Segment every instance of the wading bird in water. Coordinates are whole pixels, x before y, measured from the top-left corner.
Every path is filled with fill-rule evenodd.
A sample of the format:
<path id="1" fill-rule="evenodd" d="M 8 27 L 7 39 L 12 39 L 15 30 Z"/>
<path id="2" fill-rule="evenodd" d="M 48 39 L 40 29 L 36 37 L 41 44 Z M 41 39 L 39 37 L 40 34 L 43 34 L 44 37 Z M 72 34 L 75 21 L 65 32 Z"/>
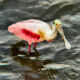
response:
<path id="1" fill-rule="evenodd" d="M 45 41 L 43 40 L 51 41 L 57 37 L 57 30 L 59 32 L 63 39 L 65 44 L 65 46 L 67 49 L 71 49 L 71 45 L 70 44 L 67 40 L 64 34 L 62 27 L 61 21 L 57 19 L 55 20 L 54 21 L 54 25 L 52 22 L 52 26 L 51 26 L 45 22 L 40 20 L 35 19 L 31 19 L 29 20 L 28 20 L 20 22 L 13 24 L 8 27 L 8 31 L 14 34 L 18 37 L 28 42 L 29 46 L 29 54 L 31 51 L 31 44 L 34 43 L 34 49 L 36 47 L 36 43 L 38 42 Z"/>

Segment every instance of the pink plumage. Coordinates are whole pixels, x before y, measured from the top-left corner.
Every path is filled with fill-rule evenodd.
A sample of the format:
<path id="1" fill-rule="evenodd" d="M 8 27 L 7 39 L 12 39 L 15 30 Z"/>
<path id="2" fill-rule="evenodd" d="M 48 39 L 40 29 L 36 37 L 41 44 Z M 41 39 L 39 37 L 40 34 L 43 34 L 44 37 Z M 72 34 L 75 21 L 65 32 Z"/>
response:
<path id="1" fill-rule="evenodd" d="M 13 24 L 8 27 L 8 31 L 14 34 L 18 37 L 26 41 L 28 41 L 29 45 L 29 53 L 30 51 L 30 45 L 33 43 L 35 43 L 34 47 L 36 47 L 36 42 L 39 42 L 45 40 L 43 39 L 42 39 L 40 34 L 39 33 L 40 30 L 44 30 L 42 31 L 45 32 L 47 35 L 47 31 L 51 29 L 50 28 L 48 24 L 40 20 L 32 19 L 30 20 L 28 20 L 20 22 Z"/>

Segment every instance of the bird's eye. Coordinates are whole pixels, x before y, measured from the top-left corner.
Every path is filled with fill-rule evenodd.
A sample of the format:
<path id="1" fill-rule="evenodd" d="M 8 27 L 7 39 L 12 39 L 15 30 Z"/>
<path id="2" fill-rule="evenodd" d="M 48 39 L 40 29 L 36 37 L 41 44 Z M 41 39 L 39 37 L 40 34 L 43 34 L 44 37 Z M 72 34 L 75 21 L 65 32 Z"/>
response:
<path id="1" fill-rule="evenodd" d="M 57 27 L 57 24 L 56 25 Z"/>

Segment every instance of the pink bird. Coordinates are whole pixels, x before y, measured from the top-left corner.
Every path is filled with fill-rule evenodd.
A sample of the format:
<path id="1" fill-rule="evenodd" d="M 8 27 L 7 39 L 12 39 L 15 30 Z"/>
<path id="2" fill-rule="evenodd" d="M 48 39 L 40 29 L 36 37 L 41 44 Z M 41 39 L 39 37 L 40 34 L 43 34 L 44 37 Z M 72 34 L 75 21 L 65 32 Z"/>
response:
<path id="1" fill-rule="evenodd" d="M 61 25 L 61 21 L 59 20 L 55 20 L 53 25 L 53 23 L 52 22 L 52 26 L 51 26 L 43 21 L 34 19 L 29 19 L 31 20 L 28 20 L 20 22 L 13 24 L 8 27 L 8 31 L 14 34 L 18 37 L 28 42 L 29 46 L 29 54 L 31 51 L 31 44 L 34 43 L 34 49 L 36 47 L 36 43 L 38 42 L 45 41 L 43 40 L 52 41 L 55 37 L 56 39 L 57 34 L 57 30 L 59 32 L 64 40 L 66 48 L 69 49 L 71 48 L 71 46 L 67 40 L 63 32 L 62 26 Z"/>

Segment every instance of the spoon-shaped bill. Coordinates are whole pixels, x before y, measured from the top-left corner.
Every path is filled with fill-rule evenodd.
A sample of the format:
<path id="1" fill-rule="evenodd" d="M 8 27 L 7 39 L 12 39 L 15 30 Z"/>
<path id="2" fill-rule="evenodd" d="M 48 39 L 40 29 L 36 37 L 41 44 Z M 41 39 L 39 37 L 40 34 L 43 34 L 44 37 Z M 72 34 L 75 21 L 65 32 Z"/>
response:
<path id="1" fill-rule="evenodd" d="M 65 45 L 66 49 L 71 49 L 71 47 L 70 43 L 66 40 L 65 41 Z"/>
<path id="2" fill-rule="evenodd" d="M 70 44 L 66 38 L 63 31 L 62 26 L 59 26 L 57 29 L 63 39 L 64 40 L 66 49 L 71 49 L 71 45 Z"/>

